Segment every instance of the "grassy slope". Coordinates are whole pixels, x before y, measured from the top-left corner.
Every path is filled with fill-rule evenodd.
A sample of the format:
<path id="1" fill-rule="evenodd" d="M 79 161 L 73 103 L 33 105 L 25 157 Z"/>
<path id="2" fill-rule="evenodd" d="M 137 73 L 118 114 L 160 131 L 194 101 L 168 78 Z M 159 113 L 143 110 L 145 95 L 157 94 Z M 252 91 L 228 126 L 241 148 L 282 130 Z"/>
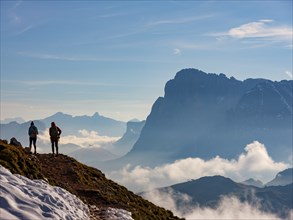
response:
<path id="1" fill-rule="evenodd" d="M 23 148 L 6 144 L 0 140 L 0 164 L 8 169 L 13 173 L 21 174 L 31 179 L 45 179 L 52 185 L 60 186 L 81 198 L 86 203 L 89 205 L 95 205 L 98 207 L 111 207 L 122 208 L 131 212 L 134 219 L 152 220 L 159 219 L 180 219 L 173 215 L 170 211 L 164 209 L 157 206 L 137 195 L 129 191 L 124 187 L 106 178 L 102 172 L 96 169 L 80 163 L 74 159 L 64 155 L 59 155 L 59 157 L 53 157 L 49 154 L 40 154 L 36 156 L 31 155 L 24 152 Z"/>

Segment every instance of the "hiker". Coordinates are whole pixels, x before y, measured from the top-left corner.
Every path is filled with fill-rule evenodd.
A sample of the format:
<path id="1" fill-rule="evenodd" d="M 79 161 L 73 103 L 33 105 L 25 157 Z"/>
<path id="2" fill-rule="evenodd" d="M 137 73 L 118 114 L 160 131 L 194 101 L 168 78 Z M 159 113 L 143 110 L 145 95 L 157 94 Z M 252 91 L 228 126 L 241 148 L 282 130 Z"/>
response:
<path id="1" fill-rule="evenodd" d="M 29 151 L 31 152 L 32 143 L 34 146 L 34 154 L 36 154 L 36 143 L 37 139 L 38 131 L 37 127 L 35 126 L 33 121 L 32 121 L 28 130 L 29 140 Z"/>
<path id="2" fill-rule="evenodd" d="M 56 148 L 56 156 L 58 156 L 58 143 L 60 136 L 61 132 L 62 132 L 60 128 L 56 126 L 55 122 L 53 122 L 52 121 L 51 126 L 49 130 L 50 140 L 51 138 L 52 149 L 53 157 L 54 155 L 54 144 Z"/>

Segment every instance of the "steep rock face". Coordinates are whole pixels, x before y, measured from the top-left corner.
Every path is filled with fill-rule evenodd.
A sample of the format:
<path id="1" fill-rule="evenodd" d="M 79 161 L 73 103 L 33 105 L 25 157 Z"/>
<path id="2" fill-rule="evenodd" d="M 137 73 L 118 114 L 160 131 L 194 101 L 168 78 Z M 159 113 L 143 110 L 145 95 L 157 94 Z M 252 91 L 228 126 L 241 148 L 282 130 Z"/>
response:
<path id="1" fill-rule="evenodd" d="M 127 127 L 126 131 L 122 137 L 113 144 L 113 145 L 109 150 L 115 154 L 120 155 L 124 155 L 130 151 L 135 143 L 138 139 L 140 135 L 142 129 L 145 124 L 145 121 L 131 121 L 127 122 Z"/>
<path id="2" fill-rule="evenodd" d="M 177 73 L 174 79 L 166 83 L 165 90 L 165 96 L 157 99 L 155 103 L 138 140 L 127 157 L 137 158 L 145 154 L 157 155 L 159 161 L 182 158 L 190 156 L 196 156 L 205 158 L 209 158 L 218 155 L 230 158 L 240 153 L 245 145 L 255 140 L 263 142 L 275 155 L 279 159 L 287 154 L 289 149 L 292 145 L 292 111 L 292 81 L 273 82 L 265 79 L 250 79 L 243 81 L 239 81 L 232 77 L 229 79 L 223 74 L 208 74 L 196 69 L 186 69 Z M 280 153 L 280 147 L 285 152 L 284 154 Z M 278 148 L 278 151 L 273 149 L 273 147 Z M 282 140 L 278 138 L 280 134 Z"/>

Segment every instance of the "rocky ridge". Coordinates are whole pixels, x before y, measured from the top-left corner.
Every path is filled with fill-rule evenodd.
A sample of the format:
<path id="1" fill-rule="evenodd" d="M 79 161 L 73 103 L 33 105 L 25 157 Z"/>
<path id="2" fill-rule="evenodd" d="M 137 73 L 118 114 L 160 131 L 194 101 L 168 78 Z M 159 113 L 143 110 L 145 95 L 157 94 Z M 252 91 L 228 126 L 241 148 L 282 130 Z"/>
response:
<path id="1" fill-rule="evenodd" d="M 10 145 L 1 140 L 0 143 L 0 164 L 8 169 L 13 173 L 16 173 L 27 177 L 31 179 L 42 179 L 52 185 L 58 186 L 63 188 L 80 198 L 85 203 L 90 207 L 90 215 L 92 220 L 101 219 L 107 219 L 107 209 L 112 208 L 122 209 L 132 213 L 132 217 L 135 219 L 141 219 L 145 220 L 150 219 L 179 219 L 178 217 L 174 216 L 172 212 L 159 207 L 146 200 L 114 182 L 110 180 L 108 180 L 102 172 L 96 169 L 80 163 L 74 159 L 62 154 L 54 158 L 52 154 L 37 154 L 35 155 L 26 153 L 24 148 L 16 146 Z"/>

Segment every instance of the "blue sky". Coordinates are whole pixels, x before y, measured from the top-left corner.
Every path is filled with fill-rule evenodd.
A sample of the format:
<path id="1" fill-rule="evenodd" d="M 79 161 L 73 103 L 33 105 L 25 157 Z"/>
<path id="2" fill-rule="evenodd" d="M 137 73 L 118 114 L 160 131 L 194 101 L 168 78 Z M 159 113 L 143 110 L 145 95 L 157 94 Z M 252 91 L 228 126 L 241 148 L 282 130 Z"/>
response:
<path id="1" fill-rule="evenodd" d="M 177 72 L 184 68 L 197 68 L 206 72 L 223 73 L 241 80 L 248 78 L 266 78 L 274 80 L 292 79 L 292 1 L 244 1 L 77 1 L 1 1 L 1 119 L 20 116 L 27 120 L 43 118 L 59 111 L 74 115 L 92 115 L 95 111 L 105 116 L 125 121 L 135 118 L 145 119 L 149 113 L 152 105 L 158 96 L 164 96 L 164 84 L 174 77 Z"/>

